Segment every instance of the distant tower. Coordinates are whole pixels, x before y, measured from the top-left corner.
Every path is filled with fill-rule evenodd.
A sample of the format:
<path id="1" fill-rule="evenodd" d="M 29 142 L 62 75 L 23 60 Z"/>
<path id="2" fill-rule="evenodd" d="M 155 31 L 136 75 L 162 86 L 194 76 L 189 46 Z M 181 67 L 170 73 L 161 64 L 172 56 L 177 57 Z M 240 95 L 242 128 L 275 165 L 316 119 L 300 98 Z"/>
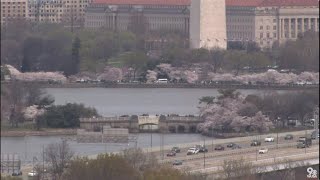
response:
<path id="1" fill-rule="evenodd" d="M 190 31 L 190 47 L 194 49 L 197 48 L 205 48 L 209 49 L 217 47 L 218 48 L 226 49 L 227 45 L 226 26 L 226 9 L 225 0 L 192 0 L 191 4 Z"/>

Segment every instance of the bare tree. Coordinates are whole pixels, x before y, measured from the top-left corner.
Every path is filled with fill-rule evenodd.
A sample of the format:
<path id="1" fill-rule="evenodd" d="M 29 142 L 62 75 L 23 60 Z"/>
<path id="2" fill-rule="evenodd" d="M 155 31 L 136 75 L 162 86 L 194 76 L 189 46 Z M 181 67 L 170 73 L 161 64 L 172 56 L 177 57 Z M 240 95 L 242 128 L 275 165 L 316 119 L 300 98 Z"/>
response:
<path id="1" fill-rule="evenodd" d="M 74 153 L 70 148 L 67 142 L 65 141 L 60 142 L 62 143 L 57 143 L 49 144 L 46 149 L 45 152 L 45 158 L 48 163 L 49 161 L 50 172 L 53 178 L 53 180 L 60 179 L 65 169 L 72 158 L 74 154 Z"/>
<path id="2" fill-rule="evenodd" d="M 253 172 L 253 166 L 251 162 L 248 162 L 246 161 L 242 158 L 238 159 L 224 160 L 223 167 L 222 165 L 223 171 L 223 175 L 225 179 L 230 179 L 234 178 L 246 180 L 255 179 L 254 176 L 255 172 Z"/>
<path id="3" fill-rule="evenodd" d="M 18 82 L 14 82 L 8 86 L 6 90 L 7 92 L 8 103 L 10 107 L 10 111 L 9 120 L 11 124 L 12 127 L 18 127 L 18 123 L 22 121 L 22 117 L 21 112 L 26 103 L 26 94 L 25 87 L 22 83 Z"/>
<path id="4" fill-rule="evenodd" d="M 131 149 L 126 149 L 123 151 L 123 155 L 124 159 L 126 159 L 129 164 L 135 169 L 140 169 L 145 163 L 146 165 L 147 160 L 146 156 L 143 152 L 142 149 L 138 148 L 139 149 L 133 148 L 129 148 Z"/>
<path id="5" fill-rule="evenodd" d="M 155 168 L 159 166 L 156 156 L 153 154 L 148 154 L 144 153 L 141 149 L 131 148 L 123 151 L 123 156 L 130 165 L 135 169 L 139 171 L 143 171 L 147 169 L 151 169 Z"/>

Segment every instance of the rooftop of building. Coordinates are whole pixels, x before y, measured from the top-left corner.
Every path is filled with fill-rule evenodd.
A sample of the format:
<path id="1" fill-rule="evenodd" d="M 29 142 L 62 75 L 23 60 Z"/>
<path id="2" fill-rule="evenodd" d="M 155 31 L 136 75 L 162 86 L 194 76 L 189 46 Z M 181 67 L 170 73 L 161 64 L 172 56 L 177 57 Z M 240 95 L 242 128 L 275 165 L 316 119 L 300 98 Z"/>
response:
<path id="1" fill-rule="evenodd" d="M 93 3 L 102 4 L 120 5 L 173 5 L 189 5 L 191 4 L 191 0 L 93 0 Z"/>
<path id="2" fill-rule="evenodd" d="M 248 7 L 252 7 L 283 6 L 319 6 L 319 0 L 226 0 L 226 6 L 235 6 Z M 181 5 L 188 6 L 190 5 L 192 0 L 93 0 L 94 5 L 95 4 L 100 4 L 121 5 L 171 5 Z"/>

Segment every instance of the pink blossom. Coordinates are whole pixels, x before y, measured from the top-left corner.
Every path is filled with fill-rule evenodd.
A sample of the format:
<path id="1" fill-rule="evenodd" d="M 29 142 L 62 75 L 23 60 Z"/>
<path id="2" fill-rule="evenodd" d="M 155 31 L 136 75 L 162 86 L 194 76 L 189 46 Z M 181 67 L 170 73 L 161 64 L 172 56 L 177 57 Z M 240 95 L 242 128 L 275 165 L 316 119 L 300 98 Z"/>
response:
<path id="1" fill-rule="evenodd" d="M 120 68 L 108 67 L 106 67 L 103 73 L 98 76 L 99 81 L 100 80 L 111 81 L 115 81 L 122 80 L 123 76 L 122 71 Z"/>
<path id="2" fill-rule="evenodd" d="M 147 83 L 152 83 L 156 81 L 157 79 L 157 75 L 158 73 L 154 71 L 148 70 L 147 73 L 146 77 L 147 81 Z"/>

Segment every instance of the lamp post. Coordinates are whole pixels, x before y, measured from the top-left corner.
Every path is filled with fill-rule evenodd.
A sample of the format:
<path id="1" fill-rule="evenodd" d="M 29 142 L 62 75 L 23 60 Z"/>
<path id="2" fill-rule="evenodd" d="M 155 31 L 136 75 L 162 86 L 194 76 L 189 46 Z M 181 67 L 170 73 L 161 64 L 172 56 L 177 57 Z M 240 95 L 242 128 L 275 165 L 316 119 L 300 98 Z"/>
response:
<path id="1" fill-rule="evenodd" d="M 305 130 L 305 146 L 304 144 L 305 148 L 305 155 L 307 152 L 307 137 L 308 139 L 307 134 L 307 130 Z"/>
<path id="2" fill-rule="evenodd" d="M 213 125 L 211 128 L 211 132 L 212 138 L 211 136 L 212 140 L 212 151 L 214 151 L 213 138 Z"/>
<path id="3" fill-rule="evenodd" d="M 206 160 L 205 162 L 206 157 L 205 156 L 206 152 L 205 147 L 205 135 L 204 137 L 204 162 L 203 167 L 205 170 L 205 166 Z"/>

